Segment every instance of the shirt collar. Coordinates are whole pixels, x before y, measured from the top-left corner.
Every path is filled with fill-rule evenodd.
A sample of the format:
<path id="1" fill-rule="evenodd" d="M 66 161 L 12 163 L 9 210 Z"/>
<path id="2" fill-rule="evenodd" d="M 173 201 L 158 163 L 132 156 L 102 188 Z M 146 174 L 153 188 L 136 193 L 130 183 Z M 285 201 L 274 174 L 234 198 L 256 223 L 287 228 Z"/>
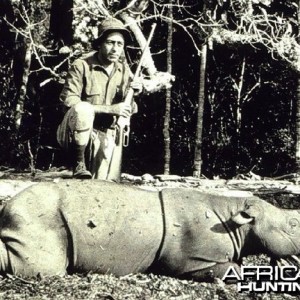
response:
<path id="1" fill-rule="evenodd" d="M 91 64 L 93 69 L 100 68 L 103 70 L 104 69 L 103 64 L 101 57 L 101 54 L 99 58 L 98 52 L 95 52 L 91 57 Z M 115 63 L 115 70 L 117 70 L 121 72 L 122 70 L 122 63 L 118 61 L 118 62 Z"/>

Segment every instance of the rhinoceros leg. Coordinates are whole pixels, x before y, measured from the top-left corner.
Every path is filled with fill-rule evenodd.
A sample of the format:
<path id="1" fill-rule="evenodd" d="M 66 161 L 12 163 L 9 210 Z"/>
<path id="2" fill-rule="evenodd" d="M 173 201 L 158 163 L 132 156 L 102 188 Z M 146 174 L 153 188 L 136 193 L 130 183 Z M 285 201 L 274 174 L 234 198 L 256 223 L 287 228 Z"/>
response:
<path id="1" fill-rule="evenodd" d="M 64 222 L 58 207 L 59 195 L 51 189 L 46 192 L 52 197 L 51 202 L 41 202 L 40 199 L 45 199 L 45 192 L 37 189 L 29 189 L 10 201 L 3 210 L 0 217 L 0 273 L 21 274 L 25 276 L 34 276 L 39 273 L 45 275 L 65 274 L 68 263 L 67 254 L 68 242 L 68 238 Z"/>

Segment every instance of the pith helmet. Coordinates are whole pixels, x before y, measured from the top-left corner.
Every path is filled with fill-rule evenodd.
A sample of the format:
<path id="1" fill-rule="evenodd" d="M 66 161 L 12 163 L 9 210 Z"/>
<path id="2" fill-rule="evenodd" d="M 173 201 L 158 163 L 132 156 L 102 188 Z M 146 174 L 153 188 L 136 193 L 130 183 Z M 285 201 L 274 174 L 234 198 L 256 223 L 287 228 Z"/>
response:
<path id="1" fill-rule="evenodd" d="M 130 32 L 124 25 L 121 21 L 115 18 L 107 18 L 101 23 L 98 29 L 98 38 L 95 39 L 91 44 L 94 50 L 95 49 L 96 49 L 102 41 L 107 35 L 108 34 L 112 32 L 119 32 L 123 34 L 126 43 L 131 40 L 131 37 Z"/>

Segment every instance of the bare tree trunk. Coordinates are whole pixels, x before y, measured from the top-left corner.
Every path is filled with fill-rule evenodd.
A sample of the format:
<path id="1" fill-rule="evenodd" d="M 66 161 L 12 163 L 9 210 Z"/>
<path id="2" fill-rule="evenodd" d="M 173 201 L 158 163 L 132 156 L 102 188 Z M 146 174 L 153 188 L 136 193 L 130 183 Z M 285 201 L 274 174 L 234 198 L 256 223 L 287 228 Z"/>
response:
<path id="1" fill-rule="evenodd" d="M 206 74 L 207 52 L 207 46 L 208 45 L 204 44 L 201 47 L 201 51 L 200 74 L 199 94 L 198 109 L 197 122 L 196 133 L 195 148 L 194 157 L 193 176 L 196 177 L 200 177 L 201 173 L 202 161 L 202 154 L 201 147 L 202 143 L 203 121 L 204 106 L 205 96 L 205 88 Z"/>
<path id="2" fill-rule="evenodd" d="M 64 43 L 59 46 L 67 45 L 71 45 L 73 41 L 73 31 L 72 27 L 73 15 L 73 0 L 52 0 L 51 3 L 50 22 L 49 31 L 52 33 L 54 41 L 57 42 Z"/>
<path id="3" fill-rule="evenodd" d="M 296 96 L 297 94 L 296 103 L 296 143 L 295 156 L 296 172 L 299 172 L 300 170 L 300 78 L 298 78 L 297 83 L 297 89 Z"/>
<path id="4" fill-rule="evenodd" d="M 121 19 L 125 22 L 133 33 L 141 49 L 144 49 L 146 43 L 146 39 L 143 33 L 138 25 L 136 20 L 126 12 L 124 12 L 120 14 Z M 146 49 L 146 53 L 143 67 L 145 67 L 147 71 L 150 76 L 154 75 L 157 71 L 151 54 L 150 49 Z"/>
<path id="5" fill-rule="evenodd" d="M 295 158 L 296 172 L 299 172 L 300 170 L 300 76 L 298 76 L 297 85 L 297 89 L 296 108 L 296 137 L 295 154 Z M 298 9 L 297 13 L 298 23 L 298 35 L 297 42 L 300 43 L 300 39 L 299 35 L 300 29 L 300 1 L 298 1 Z M 300 62 L 300 57 L 298 54 L 298 62 Z"/>
<path id="6" fill-rule="evenodd" d="M 24 47 L 23 66 L 23 70 L 20 88 L 19 91 L 19 95 L 17 101 L 15 113 L 15 125 L 18 130 L 20 126 L 22 121 L 22 117 L 24 112 L 24 103 L 26 98 L 27 90 L 27 86 L 29 74 L 30 73 L 31 61 L 32 52 L 31 45 L 31 41 L 28 39 L 24 39 Z"/>
<path id="7" fill-rule="evenodd" d="M 242 117 L 242 95 L 244 79 L 246 60 L 245 55 L 243 58 L 240 75 L 239 77 L 239 81 L 237 85 L 237 95 L 236 116 L 236 159 L 236 172 L 239 173 L 240 155 L 241 151 L 240 146 L 241 135 Z"/>
<path id="8" fill-rule="evenodd" d="M 170 173 L 170 161 L 171 157 L 170 144 L 170 121 L 171 99 L 171 87 L 166 90 L 166 100 L 164 120 L 164 127 L 163 131 L 164 139 L 164 174 L 169 175 Z M 172 74 L 172 57 L 173 35 L 173 21 L 172 23 L 173 15 L 173 9 L 172 5 L 170 5 L 169 8 L 169 13 L 168 13 L 170 21 L 168 21 L 168 25 L 167 48 L 167 72 L 171 74 Z M 171 4 L 172 4 L 172 0 L 170 0 L 170 4 Z"/>
<path id="9" fill-rule="evenodd" d="M 239 136 L 240 134 L 242 118 L 241 106 L 242 98 L 242 94 L 244 78 L 246 62 L 246 60 L 244 56 L 242 63 L 237 90 L 237 98 L 236 117 L 236 131 Z"/>

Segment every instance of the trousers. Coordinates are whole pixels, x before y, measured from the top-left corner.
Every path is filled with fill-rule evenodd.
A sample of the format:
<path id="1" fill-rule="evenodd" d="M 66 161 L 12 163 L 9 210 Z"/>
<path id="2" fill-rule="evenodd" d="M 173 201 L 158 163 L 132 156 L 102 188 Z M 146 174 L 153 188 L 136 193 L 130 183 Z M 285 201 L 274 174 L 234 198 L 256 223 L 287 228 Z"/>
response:
<path id="1" fill-rule="evenodd" d="M 57 130 L 57 140 L 60 145 L 67 153 L 72 151 L 72 147 L 74 144 L 87 146 L 86 155 L 86 165 L 89 171 L 91 172 L 94 179 L 104 179 L 116 181 L 119 181 L 122 158 L 118 150 L 118 155 L 114 155 L 116 144 L 115 142 L 116 138 L 116 130 L 109 128 L 101 130 L 97 130 L 93 128 L 95 116 L 93 105 L 87 102 L 79 102 L 68 110 Z"/>

